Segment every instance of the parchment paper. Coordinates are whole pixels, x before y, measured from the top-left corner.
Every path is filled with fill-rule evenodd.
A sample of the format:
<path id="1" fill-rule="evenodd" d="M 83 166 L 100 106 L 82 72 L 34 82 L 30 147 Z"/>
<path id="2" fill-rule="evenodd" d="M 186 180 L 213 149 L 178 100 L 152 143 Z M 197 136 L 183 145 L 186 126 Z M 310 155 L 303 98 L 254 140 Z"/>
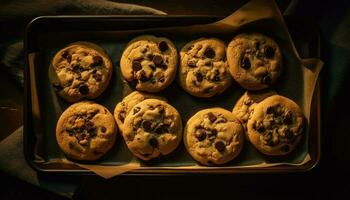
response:
<path id="1" fill-rule="evenodd" d="M 312 96 L 318 76 L 323 64 L 319 59 L 300 59 L 292 41 L 282 17 L 274 1 L 266 0 L 255 0 L 249 2 L 223 20 L 210 24 L 179 27 L 123 31 L 73 32 L 44 33 L 41 37 L 43 49 L 39 54 L 43 58 L 41 64 L 45 69 L 38 72 L 31 68 L 31 74 L 35 74 L 32 79 L 32 85 L 38 85 L 42 87 L 32 88 L 33 98 L 40 107 L 40 115 L 33 105 L 33 113 L 37 115 L 34 124 L 42 130 L 36 130 L 36 135 L 39 139 L 36 145 L 35 162 L 48 165 L 48 164 L 61 163 L 79 166 L 88 169 L 105 178 L 109 178 L 126 172 L 138 169 L 171 169 L 184 170 L 189 169 L 194 170 L 208 169 L 213 170 L 257 167 L 261 168 L 280 165 L 300 166 L 310 161 L 308 150 L 309 126 L 305 131 L 305 136 L 296 150 L 286 157 L 270 157 L 262 155 L 247 142 L 239 156 L 227 165 L 219 167 L 209 167 L 199 166 L 189 155 L 182 144 L 172 154 L 149 162 L 140 161 L 131 154 L 120 136 L 118 136 L 116 144 L 112 150 L 101 160 L 91 163 L 76 163 L 66 159 L 59 149 L 54 136 L 56 123 L 60 115 L 69 105 L 57 97 L 49 83 L 47 76 L 47 70 L 52 58 L 57 51 L 72 42 L 79 40 L 91 41 L 103 47 L 110 56 L 114 64 L 114 73 L 110 84 L 105 93 L 94 101 L 106 106 L 112 113 L 116 104 L 131 91 L 127 84 L 122 80 L 119 68 L 120 57 L 126 45 L 133 37 L 143 34 L 151 34 L 167 37 L 174 42 L 179 50 L 188 42 L 199 37 L 217 37 L 223 40 L 228 44 L 233 37 L 240 32 L 251 31 L 258 32 L 268 35 L 277 41 L 282 51 L 284 70 L 275 89 L 278 93 L 295 101 L 303 110 L 307 121 L 309 121 Z M 175 81 L 167 89 L 157 94 L 168 99 L 170 103 L 180 112 L 184 125 L 193 114 L 202 109 L 219 106 L 231 111 L 235 103 L 244 91 L 238 84 L 234 84 L 221 95 L 207 99 L 193 97 L 181 89 Z"/>

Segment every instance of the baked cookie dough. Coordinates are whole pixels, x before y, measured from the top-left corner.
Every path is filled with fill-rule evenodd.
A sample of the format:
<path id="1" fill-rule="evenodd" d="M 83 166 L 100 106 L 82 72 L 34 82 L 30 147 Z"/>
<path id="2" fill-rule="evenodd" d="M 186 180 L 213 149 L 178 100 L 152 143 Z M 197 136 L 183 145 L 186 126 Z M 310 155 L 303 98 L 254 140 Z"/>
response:
<path id="1" fill-rule="evenodd" d="M 182 122 L 179 114 L 175 108 L 163 101 L 155 99 L 147 99 L 134 106 L 125 119 L 124 124 L 124 128 L 122 134 L 129 149 L 134 155 L 143 160 L 148 160 L 169 154 L 170 153 L 175 150 L 182 140 Z"/>
<path id="2" fill-rule="evenodd" d="M 234 37 L 232 41 L 229 44 L 227 50 L 227 58 L 231 75 L 232 75 L 237 82 L 244 88 L 248 90 L 258 90 L 267 88 L 277 80 L 282 70 L 282 56 L 278 45 L 275 41 L 268 37 L 258 33 L 243 33 Z"/>
<path id="3" fill-rule="evenodd" d="M 245 130 L 245 133 L 247 133 L 247 123 L 254 111 L 254 109 L 258 103 L 262 101 L 266 98 L 272 95 L 276 94 L 276 92 L 269 90 L 263 90 L 259 91 L 246 91 L 240 98 L 236 103 L 232 111 L 233 115 L 238 118 L 242 124 Z"/>
<path id="4" fill-rule="evenodd" d="M 59 96 L 69 102 L 75 102 L 84 98 L 93 99 L 99 96 L 107 87 L 111 77 L 113 69 L 113 66 L 111 60 L 102 48 L 92 43 L 86 42 L 76 42 L 59 51 L 53 58 L 49 71 L 49 77 L 53 87 Z"/>
<path id="5" fill-rule="evenodd" d="M 158 92 L 169 86 L 174 79 L 176 75 L 178 61 L 178 57 L 176 48 L 172 42 L 166 38 L 162 37 L 157 37 L 149 35 L 142 35 L 130 41 L 123 53 L 120 62 L 121 71 L 123 76 L 136 90 L 148 92 Z"/>
<path id="6" fill-rule="evenodd" d="M 204 165 L 220 165 L 228 162 L 234 159 L 240 152 L 243 146 L 244 140 L 244 131 L 240 122 L 234 116 L 231 112 L 221 108 L 211 108 L 209 109 L 201 110 L 189 119 L 184 130 L 184 142 L 188 151 L 195 160 Z"/>
<path id="7" fill-rule="evenodd" d="M 124 97 L 122 101 L 117 104 L 114 111 L 114 117 L 121 132 L 123 131 L 123 127 L 124 121 L 126 117 L 133 107 L 137 104 L 141 102 L 146 99 L 157 99 L 166 101 L 164 98 L 157 96 L 141 92 L 137 91 L 135 91 Z"/>
<path id="8" fill-rule="evenodd" d="M 106 108 L 101 105 L 87 101 L 83 101 L 72 105 L 65 110 L 60 117 L 57 123 L 56 130 L 56 137 L 58 145 L 65 154 L 68 157 L 75 160 L 84 160 L 89 161 L 96 160 L 103 156 L 112 147 L 115 142 L 116 136 L 116 127 L 113 116 Z"/>
<path id="9" fill-rule="evenodd" d="M 220 94 L 230 86 L 232 82 L 232 78 L 229 72 L 228 65 L 226 59 L 226 46 L 221 40 L 214 38 L 200 38 L 200 39 L 190 42 L 184 46 L 180 52 L 179 82 L 181 87 L 190 94 L 199 97 L 211 97 L 217 94 Z"/>
<path id="10" fill-rule="evenodd" d="M 291 152 L 299 142 L 302 136 L 304 120 L 304 117 L 301 110 L 297 104 L 291 100 L 285 97 L 277 95 L 273 95 L 260 102 L 255 108 L 253 113 L 248 121 L 247 127 L 247 131 L 250 142 L 262 153 L 268 155 L 285 155 Z"/>

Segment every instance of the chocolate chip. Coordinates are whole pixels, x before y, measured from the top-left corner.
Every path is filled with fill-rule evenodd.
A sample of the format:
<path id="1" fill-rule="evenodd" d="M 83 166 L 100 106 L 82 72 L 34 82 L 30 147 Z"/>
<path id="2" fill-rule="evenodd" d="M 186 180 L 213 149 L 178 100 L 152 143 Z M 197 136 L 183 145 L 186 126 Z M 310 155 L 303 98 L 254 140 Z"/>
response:
<path id="1" fill-rule="evenodd" d="M 75 134 L 75 138 L 76 137 L 78 141 L 83 140 L 88 136 L 84 133 L 79 132 Z"/>
<path id="2" fill-rule="evenodd" d="M 241 67 L 244 69 L 249 69 L 251 66 L 251 64 L 249 59 L 250 58 L 244 57 L 241 62 Z"/>
<path id="3" fill-rule="evenodd" d="M 281 147 L 280 150 L 285 153 L 289 152 L 290 148 L 289 145 L 285 145 Z"/>
<path id="4" fill-rule="evenodd" d="M 142 66 L 140 62 L 135 60 L 132 62 L 132 69 L 137 72 L 138 71 L 142 69 Z"/>
<path id="5" fill-rule="evenodd" d="M 136 87 L 137 83 L 138 85 L 138 80 L 136 79 L 132 79 L 129 83 L 131 87 Z"/>
<path id="6" fill-rule="evenodd" d="M 142 127 L 145 131 L 150 132 L 153 130 L 152 124 L 153 125 L 151 121 L 147 120 L 144 120 L 141 125 L 142 125 Z"/>
<path id="7" fill-rule="evenodd" d="M 79 92 L 84 95 L 87 95 L 89 92 L 89 87 L 87 85 L 83 84 L 79 86 Z"/>
<path id="8" fill-rule="evenodd" d="M 207 58 L 211 58 L 211 59 L 215 57 L 215 51 L 211 48 L 208 47 L 205 51 L 204 54 Z"/>
<path id="9" fill-rule="evenodd" d="M 121 111 L 123 112 L 119 112 L 118 117 L 119 121 L 120 120 L 123 124 L 126 116 L 126 115 L 125 111 Z"/>
<path id="10" fill-rule="evenodd" d="M 140 107 L 135 107 L 133 110 L 133 114 L 139 113 L 138 112 L 142 109 Z"/>
<path id="11" fill-rule="evenodd" d="M 213 81 L 215 82 L 219 82 L 220 81 L 220 77 L 219 72 L 218 70 L 215 70 Z"/>
<path id="12" fill-rule="evenodd" d="M 157 148 L 158 146 L 158 140 L 155 138 L 151 138 L 149 139 L 149 143 L 153 148 Z"/>
<path id="13" fill-rule="evenodd" d="M 93 57 L 93 62 L 92 66 L 94 67 L 99 66 L 101 66 L 103 62 L 103 58 L 100 56 L 97 55 Z"/>
<path id="14" fill-rule="evenodd" d="M 146 75 L 145 71 L 141 71 L 140 74 L 140 80 L 141 82 L 145 82 L 149 80 L 149 79 Z"/>
<path id="15" fill-rule="evenodd" d="M 155 129 L 155 133 L 160 134 L 161 134 L 169 132 L 169 125 L 163 124 L 159 126 Z"/>
<path id="16" fill-rule="evenodd" d="M 208 60 L 209 61 L 206 61 L 204 65 L 206 66 L 210 66 L 208 67 L 212 66 L 212 61 Z"/>
<path id="17" fill-rule="evenodd" d="M 66 59 L 68 55 L 71 55 L 67 52 L 69 51 L 63 51 L 61 55 L 62 57 Z"/>
<path id="18" fill-rule="evenodd" d="M 162 52 L 166 51 L 169 47 L 168 48 L 168 44 L 164 41 L 161 41 L 158 45 L 159 50 Z"/>
<path id="19" fill-rule="evenodd" d="M 88 132 L 93 131 L 95 130 L 94 123 L 91 121 L 87 121 L 89 122 L 86 122 L 84 127 Z"/>
<path id="20" fill-rule="evenodd" d="M 262 122 L 256 122 L 254 125 L 256 126 L 252 128 L 255 128 L 258 132 L 262 133 L 261 132 L 265 131 L 265 127 L 264 127 Z"/>
<path id="21" fill-rule="evenodd" d="M 216 121 L 217 117 L 211 112 L 210 111 L 207 115 L 208 118 L 211 122 L 212 123 Z"/>
<path id="22" fill-rule="evenodd" d="M 262 80 L 263 85 L 264 84 L 268 84 L 267 85 L 271 84 L 271 80 L 272 81 L 270 76 L 266 75 L 268 76 L 264 76 Z"/>
<path id="23" fill-rule="evenodd" d="M 260 47 L 260 42 L 258 41 L 256 41 L 255 46 L 256 49 L 258 50 Z"/>
<path id="24" fill-rule="evenodd" d="M 215 142 L 215 147 L 219 152 L 223 152 L 225 150 L 225 146 L 224 142 L 219 140 L 220 141 Z"/>
<path id="25" fill-rule="evenodd" d="M 98 82 L 102 81 L 102 75 L 100 74 L 94 73 L 93 76 L 94 79 Z"/>
<path id="26" fill-rule="evenodd" d="M 200 141 L 203 141 L 206 137 L 206 130 L 202 128 L 201 128 L 197 129 L 197 130 L 195 134 L 196 138 Z"/>
<path id="27" fill-rule="evenodd" d="M 217 134 L 218 133 L 216 129 L 213 129 L 209 131 L 208 130 L 207 134 L 210 140 L 211 139 L 215 139 L 215 138 Z"/>
<path id="28" fill-rule="evenodd" d="M 149 66 L 153 71 L 156 70 L 156 66 L 152 63 L 150 64 L 149 65 Z"/>
<path id="29" fill-rule="evenodd" d="M 195 74 L 196 78 L 198 82 L 202 82 L 203 81 L 203 77 L 201 73 L 202 72 L 197 71 Z"/>
<path id="30" fill-rule="evenodd" d="M 160 77 L 159 80 L 159 81 L 163 83 L 165 80 L 164 75 Z"/>
<path id="31" fill-rule="evenodd" d="M 152 60 L 156 66 L 157 66 L 163 63 L 163 59 L 162 56 L 158 55 L 155 55 Z"/>
<path id="32" fill-rule="evenodd" d="M 101 128 L 101 132 L 105 133 L 107 131 L 106 127 L 102 126 Z"/>
<path id="33" fill-rule="evenodd" d="M 163 63 L 159 65 L 159 67 L 165 70 L 168 68 L 167 64 L 163 62 Z"/>
<path id="34" fill-rule="evenodd" d="M 150 60 L 152 61 L 154 57 L 154 55 L 150 53 L 151 54 L 147 54 L 146 57 Z"/>
<path id="35" fill-rule="evenodd" d="M 266 111 L 267 114 L 272 114 L 276 113 L 276 108 L 271 106 L 269 106 Z"/>
<path id="36" fill-rule="evenodd" d="M 275 52 L 273 48 L 269 46 L 264 49 L 264 53 L 267 58 L 273 58 L 275 54 Z"/>
<path id="37" fill-rule="evenodd" d="M 82 66 L 78 63 L 74 64 L 74 65 L 72 69 L 74 72 L 79 73 L 80 73 L 84 70 Z"/>
<path id="38" fill-rule="evenodd" d="M 283 123 L 286 124 L 291 124 L 293 120 L 293 115 L 291 111 L 286 112 L 288 113 L 283 117 Z"/>
<path id="39" fill-rule="evenodd" d="M 187 63 L 188 66 L 192 68 L 195 68 L 196 66 L 196 62 L 193 60 L 189 60 Z"/>
<path id="40" fill-rule="evenodd" d="M 146 47 L 144 48 L 142 48 L 140 52 L 142 53 L 146 53 L 148 50 Z"/>

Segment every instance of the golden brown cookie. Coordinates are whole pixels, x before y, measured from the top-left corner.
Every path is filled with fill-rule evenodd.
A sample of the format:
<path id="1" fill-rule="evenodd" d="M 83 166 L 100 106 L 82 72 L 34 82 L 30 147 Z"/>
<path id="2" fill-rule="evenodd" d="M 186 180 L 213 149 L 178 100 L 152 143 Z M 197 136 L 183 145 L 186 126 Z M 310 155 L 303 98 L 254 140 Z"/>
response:
<path id="1" fill-rule="evenodd" d="M 116 127 L 113 116 L 106 108 L 101 105 L 87 101 L 83 101 L 72 105 L 65 110 L 60 117 L 57 123 L 56 130 L 56 137 L 58 145 L 65 154 L 68 157 L 75 160 L 96 160 L 103 156 L 106 152 L 110 150 L 114 143 L 116 138 Z"/>
<path id="2" fill-rule="evenodd" d="M 147 99 L 134 106 L 125 119 L 124 124 L 124 128 L 122 134 L 129 149 L 134 155 L 143 160 L 148 160 L 169 154 L 170 153 L 175 150 L 180 143 L 182 138 L 182 123 L 180 115 L 175 108 L 163 101 L 156 99 Z"/>
<path id="3" fill-rule="evenodd" d="M 174 79 L 176 75 L 178 60 L 178 54 L 175 46 L 169 39 L 162 37 L 157 37 L 150 35 L 144 35 L 133 39 L 127 46 L 122 55 L 120 62 L 121 71 L 123 76 L 136 90 L 148 92 L 158 92 L 169 86 Z"/>
<path id="4" fill-rule="evenodd" d="M 230 86 L 232 82 L 232 78 L 229 72 L 228 65 L 226 59 L 226 46 L 221 40 L 214 38 L 200 38 L 185 45 L 180 52 L 180 56 L 179 81 L 180 85 L 184 90 L 192 95 L 200 97 L 211 97 L 217 94 L 220 94 Z"/>
<path id="5" fill-rule="evenodd" d="M 247 131 L 250 142 L 262 153 L 268 155 L 285 155 L 293 151 L 300 140 L 303 132 L 304 118 L 302 111 L 296 103 L 285 97 L 277 95 L 273 95 L 260 102 L 255 108 L 253 113 L 248 121 L 247 127 Z"/>
<path id="6" fill-rule="evenodd" d="M 188 151 L 194 159 L 204 165 L 218 165 L 226 163 L 237 157 L 243 147 L 244 139 L 244 131 L 240 122 L 234 116 L 231 112 L 221 108 L 211 108 L 209 109 L 201 110 L 189 119 L 184 130 L 184 142 Z"/>
<path id="7" fill-rule="evenodd" d="M 244 88 L 248 90 L 258 90 L 267 88 L 277 80 L 280 75 L 282 68 L 282 55 L 278 45 L 274 40 L 264 35 L 257 33 L 243 33 L 234 37 L 233 39 L 229 44 L 227 50 L 227 58 L 231 75 L 232 75 L 237 82 Z"/>
<path id="8" fill-rule="evenodd" d="M 49 72 L 49 77 L 52 84 L 58 95 L 69 102 L 75 102 L 84 98 L 93 99 L 97 97 L 107 88 L 112 74 L 113 68 L 111 60 L 103 49 L 95 44 L 87 42 L 77 42 L 69 45 L 57 53 L 52 60 Z"/>

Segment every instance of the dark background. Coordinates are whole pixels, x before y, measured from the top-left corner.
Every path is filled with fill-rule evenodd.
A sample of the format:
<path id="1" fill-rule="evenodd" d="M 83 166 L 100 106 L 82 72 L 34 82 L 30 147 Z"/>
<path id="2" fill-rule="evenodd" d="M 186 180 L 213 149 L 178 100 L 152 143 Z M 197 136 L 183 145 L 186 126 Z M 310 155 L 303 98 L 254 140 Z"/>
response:
<path id="1" fill-rule="evenodd" d="M 183 198 L 218 199 L 222 198 L 243 199 L 335 199 L 348 198 L 348 191 L 350 191 L 349 174 L 350 152 L 350 129 L 348 123 L 350 122 L 348 100 L 349 82 L 348 77 L 350 69 L 350 14 L 349 4 L 345 1 L 277 1 L 282 12 L 310 20 L 319 26 L 321 37 L 321 58 L 326 64 L 321 74 L 322 110 L 322 151 L 320 163 L 309 172 L 288 174 L 245 174 L 223 175 L 171 176 L 149 176 L 145 177 L 129 176 L 120 176 L 107 181 L 97 177 L 49 177 L 52 181 L 61 180 L 76 183 L 80 185 L 73 198 L 80 199 L 138 198 L 155 199 L 178 199 Z M 17 78 L 12 75 L 8 70 L 0 68 L 0 141 L 9 135 L 23 123 L 23 88 Z M 241 1 L 233 2 L 220 0 L 216 1 L 210 0 L 172 0 L 168 1 L 144 0 L 120 1 L 153 7 L 171 14 L 193 15 L 197 14 L 218 15 L 229 15 Z M 65 197 L 52 193 L 13 177 L 0 171 L 1 190 L 0 199 L 25 199 L 29 197 L 39 199 L 67 199 Z M 21 37 L 26 23 L 34 16 L 27 16 L 22 18 L 18 17 L 1 20 L 0 39 L 0 46 L 6 43 L 6 36 L 11 35 Z M 0 13 L 1 19 L 7 18 Z M 76 14 L 74 9 L 71 14 Z"/>

